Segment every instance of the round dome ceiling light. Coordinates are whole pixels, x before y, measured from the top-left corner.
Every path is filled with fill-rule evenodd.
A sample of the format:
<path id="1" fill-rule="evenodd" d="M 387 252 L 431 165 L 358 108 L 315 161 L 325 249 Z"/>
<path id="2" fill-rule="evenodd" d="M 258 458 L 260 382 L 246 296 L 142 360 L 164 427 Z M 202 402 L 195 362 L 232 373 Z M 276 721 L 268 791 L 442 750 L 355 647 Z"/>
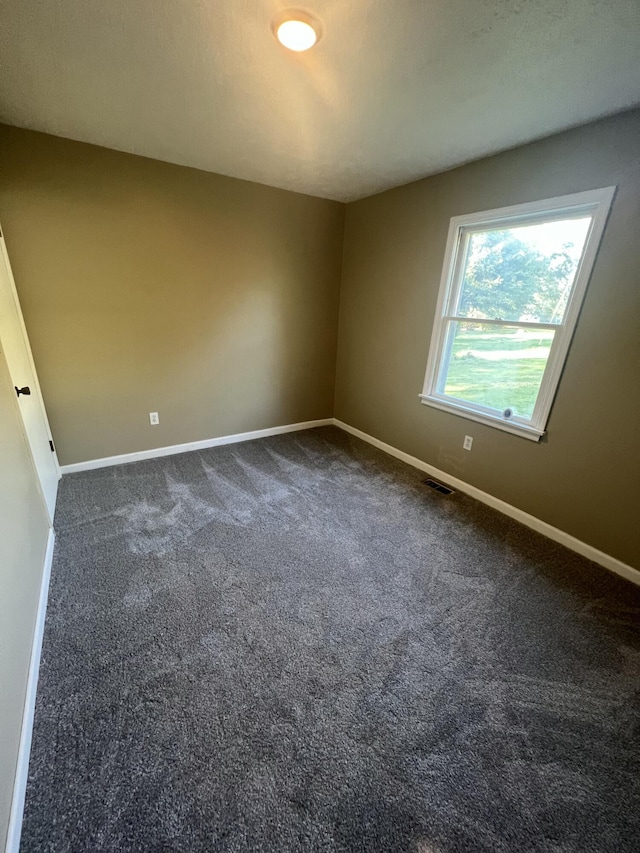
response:
<path id="1" fill-rule="evenodd" d="M 276 25 L 275 31 L 278 41 L 285 47 L 296 52 L 302 52 L 308 50 L 317 42 L 318 38 L 317 25 L 307 14 L 300 12 L 288 12 L 286 18 Z"/>

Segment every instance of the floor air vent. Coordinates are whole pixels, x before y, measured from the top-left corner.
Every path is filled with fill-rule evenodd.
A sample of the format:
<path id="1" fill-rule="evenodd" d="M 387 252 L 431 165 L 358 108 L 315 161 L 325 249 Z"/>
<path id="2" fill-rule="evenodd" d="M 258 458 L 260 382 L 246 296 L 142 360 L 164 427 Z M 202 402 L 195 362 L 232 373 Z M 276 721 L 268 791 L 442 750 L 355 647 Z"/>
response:
<path id="1" fill-rule="evenodd" d="M 431 488 L 436 491 L 440 493 L 445 495 L 449 495 L 454 494 L 453 490 L 438 482 L 430 478 L 426 478 L 423 482 Z"/>

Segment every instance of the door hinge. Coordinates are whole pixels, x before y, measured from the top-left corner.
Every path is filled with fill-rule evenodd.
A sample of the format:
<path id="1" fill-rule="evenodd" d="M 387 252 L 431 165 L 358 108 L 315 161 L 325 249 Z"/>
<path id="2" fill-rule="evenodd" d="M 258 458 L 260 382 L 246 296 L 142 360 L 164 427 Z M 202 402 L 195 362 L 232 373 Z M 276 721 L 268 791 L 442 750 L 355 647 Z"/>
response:
<path id="1" fill-rule="evenodd" d="M 55 450 L 54 445 L 52 440 L 49 440 L 50 451 L 55 452 Z"/>

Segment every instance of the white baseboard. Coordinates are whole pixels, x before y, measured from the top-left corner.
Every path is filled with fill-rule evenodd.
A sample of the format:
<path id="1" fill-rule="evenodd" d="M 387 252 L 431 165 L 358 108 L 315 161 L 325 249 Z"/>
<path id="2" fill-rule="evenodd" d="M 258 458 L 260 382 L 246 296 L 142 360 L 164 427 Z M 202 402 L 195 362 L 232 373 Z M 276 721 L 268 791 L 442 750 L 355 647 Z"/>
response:
<path id="1" fill-rule="evenodd" d="M 640 571 L 524 511 L 416 458 L 335 418 L 332 423 L 345 431 L 363 440 L 394 457 L 441 480 L 446 484 L 468 495 L 516 520 L 550 539 L 559 543 L 634 583 L 640 586 Z"/>
<path id="2" fill-rule="evenodd" d="M 225 436 L 146 450 L 60 466 L 63 475 L 83 471 L 124 464 L 153 458 L 160 457 L 236 443 L 333 424 L 334 418 L 321 419 Z"/>
<path id="3" fill-rule="evenodd" d="M 50 529 L 44 561 L 38 606 L 33 638 L 18 755 L 5 853 L 18 853 L 19 849 L 28 773 L 38 678 L 48 596 L 55 537 L 53 529 Z"/>

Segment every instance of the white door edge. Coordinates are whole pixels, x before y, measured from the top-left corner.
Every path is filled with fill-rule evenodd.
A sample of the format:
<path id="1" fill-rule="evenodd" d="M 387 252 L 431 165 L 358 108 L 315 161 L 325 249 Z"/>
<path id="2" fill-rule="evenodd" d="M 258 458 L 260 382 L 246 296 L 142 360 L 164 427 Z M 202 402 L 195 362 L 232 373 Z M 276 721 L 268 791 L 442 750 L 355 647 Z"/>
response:
<path id="1" fill-rule="evenodd" d="M 18 332 L 21 336 L 27 361 L 28 383 L 31 390 L 31 396 L 37 404 L 41 421 L 43 440 L 53 442 L 52 436 L 30 344 L 17 292 L 3 233 L 0 226 L 0 260 L 6 272 L 6 283 L 15 321 L 18 326 Z M 27 443 L 37 477 L 38 486 L 51 526 L 55 510 L 56 490 L 45 487 L 46 474 L 38 463 L 38 456 L 32 445 L 33 438 L 26 426 L 22 409 L 16 399 L 17 408 L 20 414 L 19 422 Z M 60 480 L 61 472 L 55 448 L 47 458 L 47 466 L 51 463 L 56 482 Z M 7 351 L 6 342 L 1 339 L 2 326 L 0 322 L 0 345 L 8 365 L 10 373 L 13 377 L 10 355 Z M 51 479 L 51 469 L 48 469 L 49 482 Z"/>

